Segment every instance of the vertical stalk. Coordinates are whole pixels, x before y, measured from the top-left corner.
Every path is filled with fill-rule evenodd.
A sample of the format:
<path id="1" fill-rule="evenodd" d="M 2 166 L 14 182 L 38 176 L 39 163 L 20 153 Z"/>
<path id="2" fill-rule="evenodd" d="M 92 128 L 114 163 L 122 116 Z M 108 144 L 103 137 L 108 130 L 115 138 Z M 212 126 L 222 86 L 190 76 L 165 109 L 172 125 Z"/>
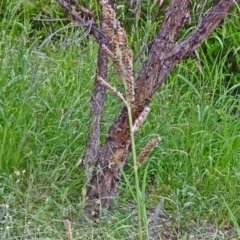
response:
<path id="1" fill-rule="evenodd" d="M 127 100 L 127 106 L 129 122 L 130 129 L 130 133 L 132 148 L 133 157 L 134 167 L 135 182 L 136 192 L 137 205 L 138 213 L 138 228 L 139 240 L 141 240 L 143 239 L 142 232 L 142 213 L 141 208 L 142 210 L 141 197 L 141 193 L 139 185 L 138 171 L 137 160 L 135 143 L 134 132 L 133 130 L 132 115 L 130 102 L 131 101 Z"/>

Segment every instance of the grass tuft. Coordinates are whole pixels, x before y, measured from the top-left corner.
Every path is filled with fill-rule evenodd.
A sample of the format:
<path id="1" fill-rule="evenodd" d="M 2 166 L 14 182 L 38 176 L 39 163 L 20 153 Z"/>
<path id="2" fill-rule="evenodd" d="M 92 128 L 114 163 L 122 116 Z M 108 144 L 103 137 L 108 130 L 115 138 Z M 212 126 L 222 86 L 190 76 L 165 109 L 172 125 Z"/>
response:
<path id="1" fill-rule="evenodd" d="M 136 239 L 136 205 L 132 201 L 132 196 L 128 186 L 134 186 L 133 164 L 131 159 L 124 173 L 124 179 L 121 184 L 120 194 L 112 212 L 105 212 L 98 225 L 85 221 L 82 212 L 84 197 L 80 194 L 84 185 L 84 172 L 78 164 L 83 156 L 88 133 L 89 105 L 95 71 L 95 62 L 98 46 L 90 39 L 81 45 L 78 40 L 82 35 L 81 31 L 67 30 L 68 38 L 61 33 L 40 48 L 41 44 L 44 40 L 39 37 L 40 33 L 33 29 L 27 11 L 23 21 L 17 10 L 18 6 L 9 6 L 1 21 L 0 46 L 0 89 L 0 234 L 2 239 L 61 239 L 65 236 L 64 217 L 68 216 L 72 221 L 72 231 L 73 239 Z M 163 140 L 151 153 L 139 169 L 139 184 L 142 196 L 146 203 L 147 211 L 142 214 L 148 221 L 153 239 L 217 239 L 235 239 L 240 236 L 239 220 L 240 212 L 240 139 L 239 54 L 237 37 L 239 33 L 237 28 L 239 19 L 235 18 L 232 23 L 224 24 L 197 51 L 197 59 L 189 59 L 177 67 L 159 92 L 155 96 L 150 106 L 151 111 L 135 137 L 137 156 L 151 137 L 159 134 Z M 105 138 L 105 133 L 121 107 L 116 97 L 109 94 L 105 108 L 101 140 Z M 157 225 L 151 230 L 152 217 L 156 207 L 161 199 L 165 200 Z M 202 69 L 197 66 L 196 61 L 200 61 Z"/>

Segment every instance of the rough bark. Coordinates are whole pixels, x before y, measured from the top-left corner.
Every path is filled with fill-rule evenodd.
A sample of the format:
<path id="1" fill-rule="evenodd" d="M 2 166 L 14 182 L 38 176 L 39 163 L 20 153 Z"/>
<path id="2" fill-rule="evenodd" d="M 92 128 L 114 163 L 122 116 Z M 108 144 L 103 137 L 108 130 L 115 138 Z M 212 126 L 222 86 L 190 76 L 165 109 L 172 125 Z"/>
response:
<path id="1" fill-rule="evenodd" d="M 87 146 L 84 160 L 83 161 L 84 166 L 87 171 L 86 175 L 88 180 L 92 179 L 91 178 L 91 165 L 95 164 L 98 155 L 99 147 L 100 127 L 103 108 L 105 102 L 106 92 L 106 88 L 102 85 L 101 85 L 97 79 L 100 75 L 103 79 L 107 79 L 107 70 L 108 58 L 105 53 L 103 49 L 100 44 L 98 51 L 97 67 L 94 86 L 94 89 L 91 101 L 90 110 L 90 126 L 89 137 L 87 142 Z"/>
<path id="2" fill-rule="evenodd" d="M 102 28 L 102 15 L 101 18 L 101 27 L 98 29 L 93 13 L 89 10 L 83 7 L 75 0 L 56 0 L 73 18 L 74 22 L 85 28 L 88 33 L 94 36 L 99 44 L 96 73 L 94 84 L 94 90 L 92 96 L 90 108 L 90 120 L 91 118 L 89 136 L 87 143 L 86 151 L 83 163 L 86 170 L 87 181 L 91 179 L 92 167 L 96 162 L 98 156 L 99 146 L 100 128 L 102 113 L 105 101 L 106 93 L 106 89 L 103 85 L 102 86 L 98 80 L 99 76 L 106 81 L 107 77 L 108 61 L 108 57 L 103 48 L 101 44 L 103 43 L 108 46 L 108 40 Z M 114 3 L 114 0 L 108 0 L 107 3 L 113 7 Z"/>
<path id="3" fill-rule="evenodd" d="M 152 45 L 148 58 L 144 63 L 141 68 L 135 83 L 135 99 L 132 109 L 132 121 L 134 122 L 139 116 L 145 107 L 149 104 L 154 93 L 158 90 L 173 68 L 199 46 L 220 23 L 235 4 L 235 0 L 221 0 L 213 7 L 201 16 L 195 30 L 190 33 L 183 41 L 177 42 L 178 33 L 183 26 L 186 20 L 189 15 L 187 9 L 189 0 L 172 0 L 168 8 L 163 22 Z M 117 195 L 118 184 L 121 178 L 121 169 L 126 165 L 128 156 L 131 150 L 129 125 L 127 111 L 126 107 L 124 107 L 115 121 L 110 128 L 103 146 L 99 147 L 98 142 L 100 131 L 100 125 L 102 110 L 106 93 L 104 87 L 100 85 L 98 81 L 95 81 L 95 86 L 90 111 L 91 111 L 92 121 L 85 159 L 84 163 L 87 168 L 90 163 L 94 163 L 93 173 L 87 193 L 89 199 L 87 210 L 98 212 L 99 204 L 104 208 L 109 208 L 111 204 L 111 200 Z M 91 12 L 78 6 L 75 0 L 69 1 L 57 0 L 73 17 L 74 21 L 84 27 L 89 33 L 93 35 L 100 44 L 103 43 L 107 45 L 109 41 L 102 30 L 98 29 Z M 107 59 L 100 45 L 98 54 L 97 71 L 96 75 L 106 79 Z M 88 18 L 81 18 L 76 11 L 82 12 Z M 109 4 L 114 2 L 109 0 Z M 71 5 L 76 5 L 73 9 Z"/>
<path id="4" fill-rule="evenodd" d="M 86 180 L 89 181 L 92 176 L 92 166 L 96 163 L 98 155 L 99 149 L 99 142 L 101 126 L 101 118 L 106 96 L 106 89 L 98 80 L 99 77 L 106 80 L 107 79 L 108 61 L 108 57 L 104 50 L 100 44 L 98 49 L 97 66 L 94 85 L 94 89 L 91 101 L 90 110 L 90 121 L 91 119 L 90 126 L 89 137 L 87 143 L 86 151 L 83 163 L 86 170 Z M 113 0 L 108 0 L 108 4 L 113 6 L 114 2 Z M 102 15 L 101 18 L 101 31 L 104 35 L 104 31 L 102 29 Z"/>
<path id="5" fill-rule="evenodd" d="M 133 123 L 143 110 L 150 102 L 153 95 L 160 87 L 171 71 L 180 61 L 186 57 L 200 45 L 219 24 L 234 5 L 234 1 L 230 0 L 222 0 L 215 6 L 205 13 L 199 21 L 199 23 L 195 30 L 187 36 L 184 40 L 179 43 L 175 42 L 179 31 L 183 25 L 188 14 L 187 9 L 188 1 L 184 0 L 173 0 L 168 8 L 164 21 L 159 31 L 153 44 L 148 58 L 139 71 L 139 75 L 136 81 L 135 90 L 135 101 L 132 110 Z M 88 190 L 87 195 L 90 201 L 88 205 L 97 210 L 98 206 L 95 200 L 101 199 L 97 203 L 101 203 L 101 207 L 109 208 L 111 204 L 111 200 L 116 197 L 118 184 L 121 177 L 121 169 L 126 165 L 128 156 L 131 149 L 129 126 L 126 106 L 122 111 L 110 128 L 105 142 L 100 149 L 92 180 Z"/>

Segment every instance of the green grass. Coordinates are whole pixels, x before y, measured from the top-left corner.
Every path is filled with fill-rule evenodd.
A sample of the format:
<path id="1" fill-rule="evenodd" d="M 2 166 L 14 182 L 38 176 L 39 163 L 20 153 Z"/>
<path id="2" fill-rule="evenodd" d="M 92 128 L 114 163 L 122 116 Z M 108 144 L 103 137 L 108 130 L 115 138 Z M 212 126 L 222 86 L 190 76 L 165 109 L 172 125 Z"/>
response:
<path id="1" fill-rule="evenodd" d="M 73 235 L 75 239 L 137 239 L 136 218 L 136 206 L 125 180 L 121 183 L 119 196 L 111 212 L 106 212 L 98 225 L 85 221 L 83 214 L 84 198 L 82 191 L 84 184 L 84 173 L 81 167 L 77 166 L 84 154 L 89 125 L 89 105 L 95 72 L 97 45 L 90 39 L 85 46 L 80 46 L 77 39 L 82 36 L 80 32 L 68 30 L 59 33 L 58 37 L 39 48 L 42 42 L 38 38 L 34 38 L 34 32 L 28 22 L 20 22 L 17 16 L 10 18 L 14 24 L 11 30 L 7 16 L 1 24 L 0 50 L 0 86 L 1 90 L 0 101 L 0 233 L 1 239 L 63 239 L 64 234 L 63 217 L 68 214 L 73 220 Z M 159 134 L 163 139 L 139 170 L 140 186 L 146 199 L 147 213 L 151 214 L 161 199 L 164 199 L 164 208 L 161 221 L 156 232 L 166 239 L 201 239 L 227 239 L 227 228 L 235 230 L 235 238 L 240 237 L 240 202 L 239 198 L 240 186 L 240 120 L 239 73 L 231 67 L 235 64 L 239 67 L 239 51 L 233 55 L 239 43 L 236 39 L 238 31 L 234 24 L 228 23 L 211 36 L 197 52 L 204 70 L 202 76 L 194 59 L 189 59 L 177 67 L 154 98 L 150 106 L 151 112 L 136 136 L 137 154 L 154 135 Z M 101 139 L 103 142 L 105 134 L 121 107 L 121 103 L 109 93 L 102 124 L 103 128 Z M 134 183 L 132 157 L 125 171 L 130 184 Z"/>

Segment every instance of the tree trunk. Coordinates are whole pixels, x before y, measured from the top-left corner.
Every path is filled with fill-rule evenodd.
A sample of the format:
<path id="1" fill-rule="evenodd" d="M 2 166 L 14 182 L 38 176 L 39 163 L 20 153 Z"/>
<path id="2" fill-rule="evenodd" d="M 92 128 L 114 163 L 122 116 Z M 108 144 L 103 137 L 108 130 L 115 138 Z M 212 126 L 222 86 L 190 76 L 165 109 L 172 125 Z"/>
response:
<path id="1" fill-rule="evenodd" d="M 121 170 L 126 165 L 129 154 L 131 150 L 130 131 L 128 117 L 127 108 L 123 107 L 118 117 L 110 128 L 105 141 L 101 147 L 98 145 L 100 132 L 100 125 L 102 110 L 105 99 L 106 90 L 97 80 L 98 75 L 106 81 L 107 61 L 107 57 L 101 46 L 103 43 L 109 47 L 109 40 L 105 35 L 102 29 L 98 29 L 92 13 L 84 8 L 81 8 L 75 0 L 68 1 L 64 0 L 56 0 L 72 15 L 75 22 L 79 24 L 95 37 L 100 45 L 98 55 L 97 67 L 95 85 L 91 106 L 91 113 L 92 123 L 85 157 L 84 164 L 88 171 L 88 175 L 90 182 L 87 192 L 87 196 L 90 200 L 87 204 L 87 211 L 98 213 L 99 207 L 108 209 L 111 205 L 111 200 L 115 198 L 118 192 L 118 187 L 121 177 Z M 178 33 L 190 16 L 187 9 L 189 0 L 172 0 L 167 10 L 164 21 L 157 34 L 147 59 L 142 66 L 135 82 L 135 99 L 132 105 L 132 121 L 135 121 L 150 102 L 153 95 L 160 87 L 171 71 L 181 60 L 185 58 L 200 45 L 219 24 L 223 20 L 226 15 L 236 4 L 234 0 L 220 0 L 217 4 L 201 15 L 196 29 L 180 42 L 177 42 Z M 79 15 L 77 11 L 86 17 L 84 19 Z M 89 165 L 93 165 L 92 171 L 89 171 Z M 113 1 L 108 0 L 108 4 L 113 4 Z M 75 5 L 74 9 L 71 5 Z"/>
<path id="2" fill-rule="evenodd" d="M 143 110 L 150 102 L 153 95 L 160 87 L 171 71 L 178 63 L 198 47 L 219 24 L 234 5 L 234 1 L 230 1 L 222 0 L 214 7 L 209 10 L 199 21 L 197 28 L 179 43 L 176 42 L 177 34 L 188 16 L 187 9 L 188 0 L 173 0 L 169 7 L 162 25 L 153 44 L 148 58 L 141 68 L 135 86 L 135 101 L 132 110 L 132 121 L 134 122 Z M 95 209 L 95 213 L 98 214 L 99 203 L 102 209 L 111 207 L 111 200 L 115 198 L 118 192 L 118 187 L 121 177 L 121 170 L 126 164 L 131 148 L 129 124 L 128 119 L 127 108 L 123 107 L 122 111 L 110 128 L 105 142 L 100 149 L 92 180 L 91 181 L 87 193 L 89 200 L 88 207 Z"/>
<path id="3" fill-rule="evenodd" d="M 86 178 L 88 182 L 92 177 L 92 169 L 91 165 L 95 165 L 98 157 L 99 148 L 100 128 L 102 113 L 105 101 L 106 93 L 106 88 L 100 84 L 101 83 L 97 80 L 99 76 L 100 77 L 107 80 L 108 61 L 108 57 L 105 52 L 100 43 L 98 51 L 97 66 L 95 80 L 94 85 L 94 89 L 91 101 L 90 110 L 90 117 L 91 121 L 90 126 L 90 131 L 85 156 L 83 163 L 86 170 Z M 114 0 L 108 0 L 109 5 L 113 6 Z M 102 15 L 101 17 L 101 32 L 102 30 Z"/>

